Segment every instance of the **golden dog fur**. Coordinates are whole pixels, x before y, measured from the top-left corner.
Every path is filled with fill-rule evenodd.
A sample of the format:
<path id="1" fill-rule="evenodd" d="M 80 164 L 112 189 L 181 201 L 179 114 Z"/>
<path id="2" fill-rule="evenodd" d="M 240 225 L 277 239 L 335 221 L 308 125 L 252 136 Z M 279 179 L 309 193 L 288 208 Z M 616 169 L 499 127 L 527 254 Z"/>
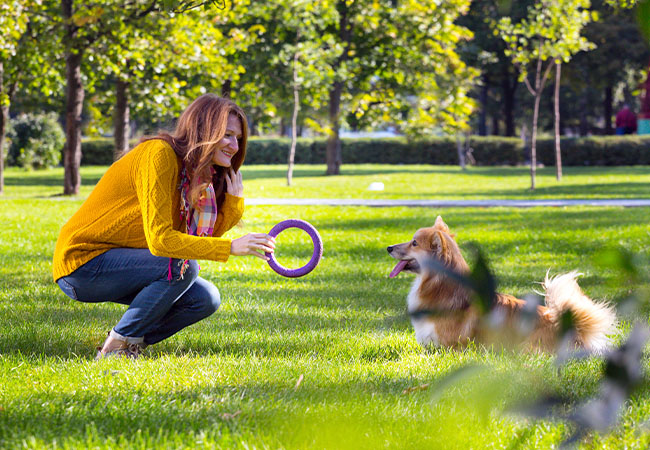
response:
<path id="1" fill-rule="evenodd" d="M 468 274 L 470 270 L 453 236 L 439 215 L 433 227 L 418 229 L 411 241 L 386 248 L 392 257 L 400 260 L 391 274 L 392 278 L 402 271 L 413 271 L 417 275 L 407 299 L 407 304 L 418 342 L 424 346 L 431 345 L 454 346 L 466 344 L 470 340 L 485 344 L 497 341 L 512 343 L 517 336 L 526 348 L 550 351 L 555 349 L 558 344 L 558 323 L 563 313 L 568 310 L 573 314 L 575 333 L 575 344 L 595 353 L 601 353 L 609 347 L 608 335 L 614 331 L 616 320 L 613 308 L 607 304 L 594 302 L 584 294 L 576 282 L 578 272 L 572 272 L 551 278 L 547 276 L 542 285 L 545 291 L 545 306 L 537 306 L 536 321 L 525 337 L 521 337 L 522 311 L 525 301 L 506 294 L 497 294 L 492 317 L 500 317 L 500 325 L 497 331 L 484 320 L 478 306 L 472 302 L 472 291 L 445 275 L 427 268 L 426 260 L 434 257 L 459 274 Z"/>

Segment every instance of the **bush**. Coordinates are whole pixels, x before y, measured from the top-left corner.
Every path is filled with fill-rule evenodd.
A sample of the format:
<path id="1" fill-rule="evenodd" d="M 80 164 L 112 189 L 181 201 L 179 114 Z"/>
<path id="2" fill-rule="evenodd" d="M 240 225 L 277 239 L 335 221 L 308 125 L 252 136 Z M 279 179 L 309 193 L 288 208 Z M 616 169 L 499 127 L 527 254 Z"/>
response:
<path id="1" fill-rule="evenodd" d="M 114 151 L 115 147 L 113 138 L 95 138 L 91 139 L 84 139 L 82 142 L 82 154 L 81 165 L 109 165 L 113 163 L 114 159 Z"/>
<path id="2" fill-rule="evenodd" d="M 606 136 L 575 138 L 561 138 L 562 164 L 570 166 L 609 166 L 632 165 L 645 165 L 650 164 L 650 136 L 646 137 L 637 135 L 628 136 Z M 555 165 L 555 148 L 553 139 L 538 140 L 538 160 L 545 165 Z"/>
<path id="3" fill-rule="evenodd" d="M 7 154 L 7 165 L 36 169 L 43 169 L 59 165 L 62 159 L 62 152 L 65 141 L 65 135 L 57 120 L 56 114 L 51 113 L 47 114 L 23 114 L 10 120 L 7 136 L 10 141 Z"/>
<path id="4" fill-rule="evenodd" d="M 105 138 L 87 138 L 82 140 L 82 154 L 81 165 L 109 165 L 114 162 L 115 154 L 115 144 L 113 138 Z M 132 148 L 138 144 L 139 140 L 135 139 L 129 142 L 130 148 Z"/>
<path id="5" fill-rule="evenodd" d="M 410 142 L 402 137 L 389 138 L 345 138 L 340 140 L 343 164 L 417 164 L 458 165 L 456 139 L 451 137 L 436 137 Z M 627 165 L 650 164 L 650 136 L 606 136 L 578 138 L 563 138 L 561 142 L 563 165 L 571 166 L 600 165 Z M 492 136 L 471 136 L 470 143 L 476 164 L 481 166 L 498 165 L 518 165 L 526 163 L 529 157 L 520 138 Z M 286 164 L 291 142 L 289 138 L 253 138 L 248 141 L 246 164 Z M 114 147 L 113 139 L 85 139 L 82 145 L 82 164 L 106 165 L 112 163 Z M 326 138 L 298 138 L 295 159 L 296 164 L 323 164 L 326 160 Z M 551 137 L 537 140 L 538 161 L 546 165 L 555 165 L 554 141 Z M 132 141 L 131 146 L 136 145 L 138 141 Z"/>

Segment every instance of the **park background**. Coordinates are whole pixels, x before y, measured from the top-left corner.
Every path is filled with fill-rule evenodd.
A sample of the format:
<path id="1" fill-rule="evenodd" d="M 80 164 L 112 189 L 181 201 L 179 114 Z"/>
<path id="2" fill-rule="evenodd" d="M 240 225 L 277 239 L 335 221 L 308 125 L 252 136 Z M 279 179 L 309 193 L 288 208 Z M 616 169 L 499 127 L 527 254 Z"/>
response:
<path id="1" fill-rule="evenodd" d="M 273 205 L 271 199 L 495 200 L 499 199 L 560 200 L 648 199 L 650 140 L 643 135 L 650 106 L 647 85 L 650 56 L 650 2 L 630 0 L 422 1 L 389 0 L 144 1 L 3 0 L 0 4 L 0 218 L 0 448 L 553 448 L 574 443 L 584 448 L 646 448 L 649 442 L 650 394 L 642 335 L 628 333 L 648 318 L 649 207 L 576 206 L 555 208 L 452 208 Z M 253 136 L 243 170 L 246 198 L 258 200 L 246 210 L 243 226 L 227 236 L 266 230 L 289 216 L 308 220 L 320 230 L 325 246 L 324 259 L 316 270 L 300 280 L 282 280 L 260 261 L 201 262 L 202 275 L 218 285 L 225 301 L 217 314 L 151 349 L 139 361 L 93 361 L 93 349 L 124 310 L 117 304 L 82 305 L 65 297 L 51 279 L 51 256 L 60 227 L 75 212 L 117 154 L 135 144 L 141 136 L 171 127 L 179 112 L 195 97 L 208 91 L 231 97 L 247 111 Z M 621 321 L 613 342 L 626 345 L 605 357 L 565 358 L 476 345 L 461 351 L 418 348 L 404 306 L 412 276 L 387 279 L 392 265 L 385 246 L 409 240 L 417 228 L 431 225 L 439 213 L 448 222 L 471 266 L 493 273 L 500 290 L 522 297 L 535 291 L 546 272 L 580 271 L 587 295 L 616 303 Z M 280 262 L 294 268 L 310 256 L 310 243 L 299 231 L 282 233 Z M 626 103 L 638 118 L 637 134 L 617 135 L 616 115 Z"/>

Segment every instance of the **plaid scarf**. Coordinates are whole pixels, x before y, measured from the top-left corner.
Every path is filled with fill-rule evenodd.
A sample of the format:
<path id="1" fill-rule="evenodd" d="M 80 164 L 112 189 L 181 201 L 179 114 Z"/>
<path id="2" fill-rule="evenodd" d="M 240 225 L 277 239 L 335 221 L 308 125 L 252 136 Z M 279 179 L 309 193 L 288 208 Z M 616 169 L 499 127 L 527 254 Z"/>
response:
<path id="1" fill-rule="evenodd" d="M 188 194 L 190 183 L 186 168 L 184 166 L 181 173 L 181 179 L 179 188 L 181 191 L 181 205 L 180 214 L 181 218 L 186 224 L 187 234 L 201 237 L 206 236 L 212 236 L 214 226 L 217 216 L 217 207 L 215 191 L 211 181 L 206 188 L 202 191 L 194 208 L 188 198 Z M 188 260 L 183 260 L 181 264 L 180 276 L 179 279 L 182 279 L 188 264 Z M 168 280 L 172 280 L 171 264 L 172 266 L 172 258 L 170 258 L 168 273 Z M 216 172 L 215 167 L 211 167 L 211 178 Z"/>

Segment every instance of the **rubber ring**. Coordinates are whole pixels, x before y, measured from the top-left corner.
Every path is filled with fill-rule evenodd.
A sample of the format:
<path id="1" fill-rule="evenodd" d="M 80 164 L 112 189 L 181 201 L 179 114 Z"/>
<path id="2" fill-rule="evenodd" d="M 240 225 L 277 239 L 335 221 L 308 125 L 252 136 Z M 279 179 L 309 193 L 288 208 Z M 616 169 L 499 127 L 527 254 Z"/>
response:
<path id="1" fill-rule="evenodd" d="M 269 257 L 268 264 L 274 271 L 283 276 L 292 278 L 301 277 L 311 272 L 319 263 L 322 258 L 323 248 L 322 240 L 317 230 L 309 223 L 303 220 L 297 219 L 288 219 L 278 223 L 270 230 L 269 235 L 275 237 L 281 232 L 289 228 L 298 228 L 306 231 L 311 238 L 314 246 L 314 250 L 310 260 L 305 266 L 297 269 L 289 269 L 284 267 L 278 263 L 273 253 L 264 253 Z"/>

